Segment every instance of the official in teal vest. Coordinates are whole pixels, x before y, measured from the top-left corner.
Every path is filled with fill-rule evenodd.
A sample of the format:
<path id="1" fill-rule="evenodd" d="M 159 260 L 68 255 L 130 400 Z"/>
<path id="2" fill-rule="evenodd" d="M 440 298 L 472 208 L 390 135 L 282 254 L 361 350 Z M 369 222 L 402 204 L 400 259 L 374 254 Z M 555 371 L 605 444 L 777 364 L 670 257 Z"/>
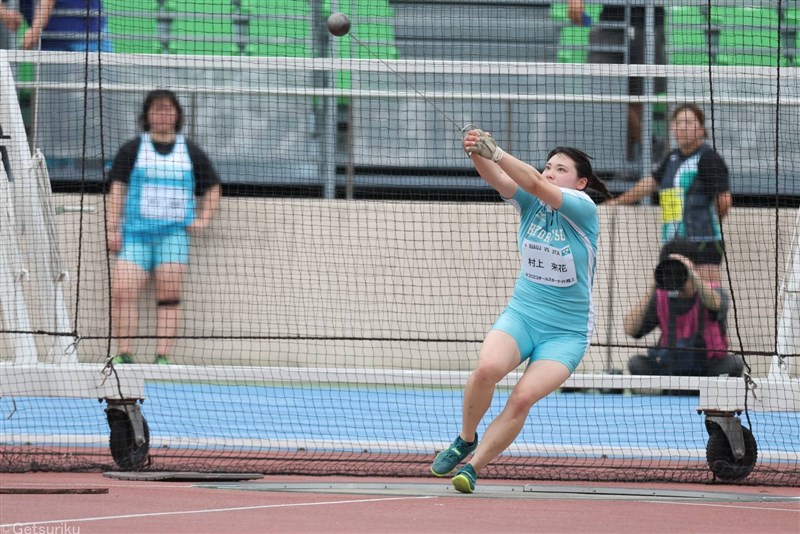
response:
<path id="1" fill-rule="evenodd" d="M 693 244 L 696 268 L 704 280 L 720 283 L 720 265 L 724 255 L 724 246 L 720 225 L 732 205 L 732 196 L 730 192 L 728 168 L 722 158 L 706 142 L 705 113 L 695 104 L 682 104 L 672 112 L 670 126 L 678 147 L 671 151 L 652 175 L 641 180 L 633 187 L 618 197 L 607 202 L 607 206 L 633 204 L 658 192 L 662 218 L 661 239 L 662 245 L 677 237 L 685 239 Z"/>
<path id="2" fill-rule="evenodd" d="M 132 338 L 137 332 L 137 299 L 149 276 L 154 277 L 157 302 L 157 344 L 154 362 L 161 364 L 169 363 L 180 318 L 181 289 L 189 260 L 190 235 L 204 230 L 209 224 L 218 207 L 220 199 L 220 179 L 206 154 L 194 143 L 179 133 L 183 124 L 183 110 L 175 94 L 167 90 L 156 90 L 147 94 L 139 121 L 142 133 L 122 146 L 116 156 L 110 174 L 109 212 L 107 222 L 109 251 L 118 255 L 112 275 L 112 319 L 118 346 L 115 364 L 134 363 Z"/>

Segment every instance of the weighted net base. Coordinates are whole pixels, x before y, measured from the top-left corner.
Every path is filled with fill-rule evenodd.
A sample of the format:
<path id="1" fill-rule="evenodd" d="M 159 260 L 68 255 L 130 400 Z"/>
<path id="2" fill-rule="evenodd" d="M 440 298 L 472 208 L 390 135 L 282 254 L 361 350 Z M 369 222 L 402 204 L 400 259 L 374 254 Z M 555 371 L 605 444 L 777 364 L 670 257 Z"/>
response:
<path id="1" fill-rule="evenodd" d="M 104 477 L 120 480 L 143 481 L 187 482 L 208 481 L 236 481 L 261 479 L 264 475 L 260 473 L 215 473 L 201 472 L 171 471 L 157 472 L 159 471 L 136 471 L 128 472 L 108 471 L 103 473 Z"/>

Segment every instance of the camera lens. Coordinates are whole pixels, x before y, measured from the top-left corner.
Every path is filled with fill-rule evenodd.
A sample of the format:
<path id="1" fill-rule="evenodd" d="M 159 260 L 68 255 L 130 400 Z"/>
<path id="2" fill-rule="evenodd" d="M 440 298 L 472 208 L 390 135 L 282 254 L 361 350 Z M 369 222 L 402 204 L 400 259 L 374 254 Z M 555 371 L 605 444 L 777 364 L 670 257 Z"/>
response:
<path id="1" fill-rule="evenodd" d="M 663 290 L 672 291 L 681 289 L 685 284 L 689 275 L 688 270 L 682 262 L 672 259 L 667 259 L 660 262 L 655 269 L 655 277 L 656 287 Z"/>

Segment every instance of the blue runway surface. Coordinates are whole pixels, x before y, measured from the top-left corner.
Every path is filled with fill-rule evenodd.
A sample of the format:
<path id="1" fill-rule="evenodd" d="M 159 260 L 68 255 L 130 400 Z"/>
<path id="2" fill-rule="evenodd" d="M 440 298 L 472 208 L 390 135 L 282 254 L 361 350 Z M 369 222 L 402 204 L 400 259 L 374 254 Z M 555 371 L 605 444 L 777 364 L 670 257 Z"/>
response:
<path id="1" fill-rule="evenodd" d="M 370 386 L 228 385 L 168 382 L 148 382 L 142 410 L 151 430 L 151 446 L 168 443 L 172 446 L 245 449 L 263 447 L 278 448 L 301 442 L 306 449 L 358 450 L 368 447 L 371 452 L 418 452 L 450 442 L 459 429 L 462 389 Z M 696 411 L 698 397 L 626 394 L 557 392 L 537 403 L 516 443 L 530 449 L 559 450 L 570 456 L 591 456 L 599 448 L 625 449 L 624 456 L 630 456 L 630 449 L 641 451 L 642 457 L 653 455 L 652 451 L 672 451 L 667 455 L 681 457 L 675 451 L 704 451 L 708 437 L 701 416 Z M 43 436 L 62 437 L 65 445 L 91 442 L 92 435 L 107 443 L 108 427 L 104 412 L 105 404 L 93 399 L 24 398 L 0 398 L 0 431 L 4 443 L 34 443 Z M 784 453 L 797 454 L 797 437 L 800 433 L 800 415 L 796 413 L 749 413 L 761 456 L 770 450 L 779 461 Z M 508 392 L 498 391 L 484 423 L 488 423 L 506 402 Z"/>

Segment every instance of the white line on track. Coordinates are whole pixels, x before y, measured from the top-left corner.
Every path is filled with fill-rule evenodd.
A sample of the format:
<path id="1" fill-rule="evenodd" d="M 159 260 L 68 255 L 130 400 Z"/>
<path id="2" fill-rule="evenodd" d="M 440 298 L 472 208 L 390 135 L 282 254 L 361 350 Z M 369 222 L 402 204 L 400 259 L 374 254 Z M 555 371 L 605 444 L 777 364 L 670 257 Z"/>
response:
<path id="1" fill-rule="evenodd" d="M 204 509 L 166 512 L 160 512 L 93 517 L 70 519 L 63 519 L 20 523 L 0 524 L 0 529 L 16 527 L 39 525 L 78 523 L 98 521 L 141 518 L 150 517 L 228 512 L 282 508 L 353 504 L 407 500 L 428 499 L 437 497 L 433 496 L 414 496 L 412 497 L 399 497 L 336 501 L 265 505 L 241 507 Z"/>
<path id="2" fill-rule="evenodd" d="M 777 508 L 769 507 L 763 507 L 748 505 L 721 504 L 713 503 L 682 502 L 670 501 L 662 501 L 647 500 L 639 502 L 672 505 L 695 506 L 741 509 L 748 509 L 762 511 L 779 511 L 800 513 L 800 509 Z"/>

